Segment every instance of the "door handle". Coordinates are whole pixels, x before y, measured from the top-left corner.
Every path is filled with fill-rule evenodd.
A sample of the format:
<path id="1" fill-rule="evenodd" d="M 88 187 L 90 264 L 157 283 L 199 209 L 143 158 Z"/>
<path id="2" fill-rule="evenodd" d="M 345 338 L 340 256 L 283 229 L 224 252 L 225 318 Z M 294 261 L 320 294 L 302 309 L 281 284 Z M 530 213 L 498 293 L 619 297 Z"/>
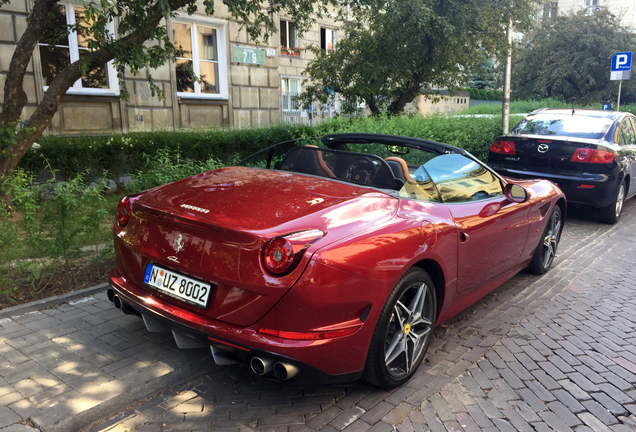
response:
<path id="1" fill-rule="evenodd" d="M 460 241 L 461 243 L 465 243 L 469 240 L 470 236 L 466 233 L 464 232 L 460 232 Z"/>

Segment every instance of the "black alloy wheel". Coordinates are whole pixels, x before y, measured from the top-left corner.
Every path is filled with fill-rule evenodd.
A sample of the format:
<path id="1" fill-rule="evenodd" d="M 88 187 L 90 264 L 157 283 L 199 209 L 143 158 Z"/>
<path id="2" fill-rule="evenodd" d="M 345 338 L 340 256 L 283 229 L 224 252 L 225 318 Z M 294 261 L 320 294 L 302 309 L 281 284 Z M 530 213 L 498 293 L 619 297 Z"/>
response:
<path id="1" fill-rule="evenodd" d="M 558 244 L 560 240 L 562 225 L 562 213 L 560 208 L 556 203 L 547 221 L 544 232 L 534 253 L 532 260 L 527 268 L 528 272 L 535 274 L 542 274 L 548 271 L 552 264 L 556 255 Z"/>
<path id="2" fill-rule="evenodd" d="M 395 286 L 384 307 L 375 329 L 372 339 L 365 368 L 364 377 L 368 382 L 376 386 L 389 389 L 399 386 L 409 380 L 422 362 L 425 353 L 431 340 L 436 317 L 437 307 L 435 288 L 431 277 L 424 271 L 418 268 L 413 268 L 406 272 Z"/>

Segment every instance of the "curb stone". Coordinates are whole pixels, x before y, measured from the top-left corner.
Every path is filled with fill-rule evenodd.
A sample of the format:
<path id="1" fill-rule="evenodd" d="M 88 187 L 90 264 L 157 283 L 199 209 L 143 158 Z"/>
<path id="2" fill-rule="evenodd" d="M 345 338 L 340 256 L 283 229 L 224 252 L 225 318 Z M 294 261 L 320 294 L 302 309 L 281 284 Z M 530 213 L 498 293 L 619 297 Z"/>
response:
<path id="1" fill-rule="evenodd" d="M 108 283 L 104 283 L 76 291 L 39 300 L 15 306 L 8 307 L 0 310 L 0 319 L 9 318 L 13 316 L 21 315 L 32 312 L 52 306 L 60 305 L 64 303 L 67 303 L 76 299 L 89 296 L 102 291 L 108 287 Z M 0 432 L 5 432 L 4 430 L 0 429 Z"/>

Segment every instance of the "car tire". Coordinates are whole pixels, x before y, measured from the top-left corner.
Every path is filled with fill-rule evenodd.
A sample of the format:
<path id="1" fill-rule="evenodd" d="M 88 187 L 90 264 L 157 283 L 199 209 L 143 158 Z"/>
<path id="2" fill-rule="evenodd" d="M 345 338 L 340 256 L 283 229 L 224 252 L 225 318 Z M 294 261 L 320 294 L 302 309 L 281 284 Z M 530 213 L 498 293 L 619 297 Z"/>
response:
<path id="1" fill-rule="evenodd" d="M 561 209 L 558 205 L 554 205 L 546 224 L 543 234 L 535 251 L 532 259 L 526 270 L 530 273 L 537 274 L 543 274 L 548 271 L 551 266 L 556 255 L 557 248 L 559 243 L 563 224 L 562 213 Z"/>
<path id="2" fill-rule="evenodd" d="M 382 311 L 375 328 L 367 357 L 363 378 L 372 385 L 387 389 L 395 388 L 408 381 L 416 371 L 423 359 L 432 337 L 437 311 L 437 305 L 435 287 L 432 279 L 428 273 L 418 268 L 412 268 L 403 275 L 393 289 Z"/>
<path id="3" fill-rule="evenodd" d="M 612 225 L 618 222 L 622 213 L 622 209 L 624 204 L 625 197 L 625 193 L 626 187 L 624 179 L 620 185 L 618 189 L 613 203 L 606 207 L 600 208 L 600 221 L 604 223 Z"/>

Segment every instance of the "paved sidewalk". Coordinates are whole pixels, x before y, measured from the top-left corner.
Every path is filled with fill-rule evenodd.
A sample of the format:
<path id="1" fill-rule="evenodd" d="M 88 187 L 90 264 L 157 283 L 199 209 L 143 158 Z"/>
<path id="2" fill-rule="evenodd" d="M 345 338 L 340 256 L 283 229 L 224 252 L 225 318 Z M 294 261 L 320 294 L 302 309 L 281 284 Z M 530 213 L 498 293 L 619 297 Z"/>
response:
<path id="1" fill-rule="evenodd" d="M 44 431 L 194 431 L 203 430 L 348 431 L 492 431 L 525 430 L 636 431 L 636 282 L 630 274 L 636 258 L 636 201 L 628 201 L 622 221 L 614 228 L 599 224 L 585 213 L 567 222 L 555 268 L 542 277 L 520 274 L 466 311 L 438 328 L 426 362 L 410 382 L 391 392 L 380 391 L 360 382 L 339 386 L 298 386 L 255 378 L 242 366 L 214 366 L 208 350 L 178 350 L 171 338 L 146 331 L 140 318 L 122 315 L 100 294 L 56 307 L 0 320 L 0 432 L 6 425 L 22 432 L 33 425 Z"/>

